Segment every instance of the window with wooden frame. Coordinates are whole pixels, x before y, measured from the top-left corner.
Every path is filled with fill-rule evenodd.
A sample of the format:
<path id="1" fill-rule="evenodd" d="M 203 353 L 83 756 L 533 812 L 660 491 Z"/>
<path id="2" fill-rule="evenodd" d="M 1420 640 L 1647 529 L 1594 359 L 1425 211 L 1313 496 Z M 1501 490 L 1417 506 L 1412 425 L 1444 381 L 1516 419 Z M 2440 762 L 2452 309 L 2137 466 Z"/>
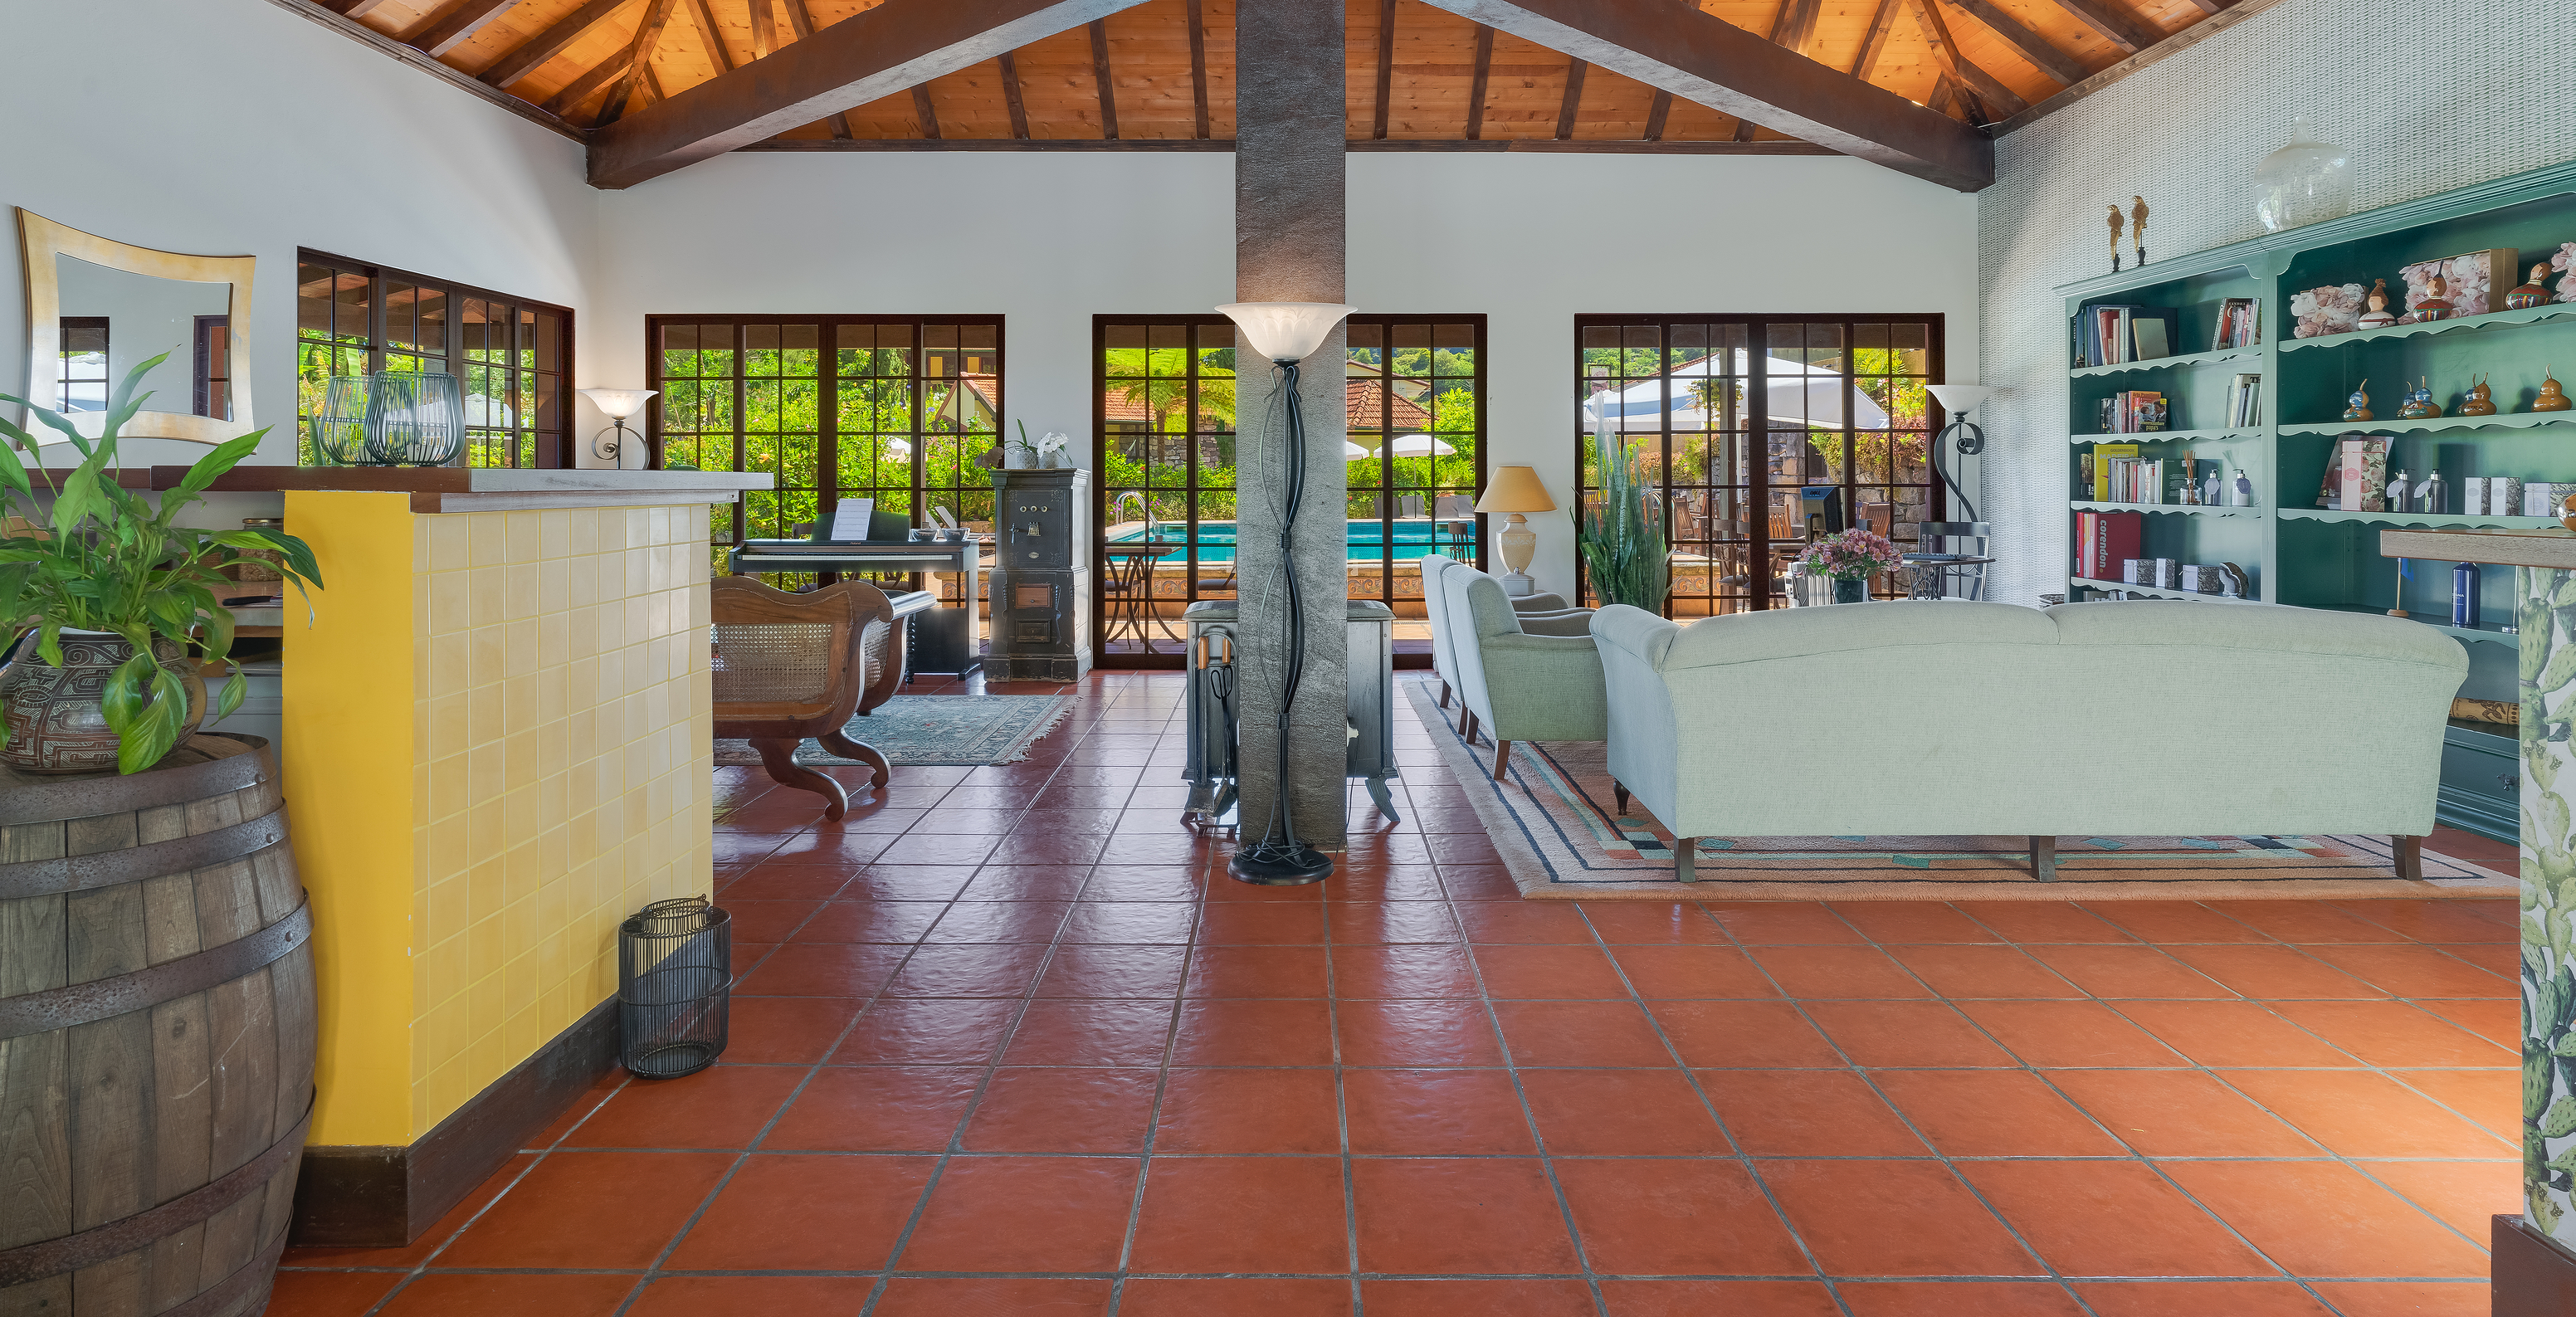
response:
<path id="1" fill-rule="evenodd" d="M 1810 518 L 1873 529 L 1910 551 L 1923 521 L 1944 519 L 1947 505 L 1929 462 L 1930 438 L 1941 417 L 1925 386 L 1944 378 L 1942 315 L 1846 315 L 1577 315 L 1575 375 L 1579 496 L 1586 510 L 1598 505 L 1601 467 L 1595 436 L 1603 426 L 1625 443 L 1659 503 L 1673 557 L 1666 615 L 1685 618 L 1785 606 L 1785 572 L 1807 535 Z M 1597 602 L 1584 579 L 1584 602 Z"/>
<path id="2" fill-rule="evenodd" d="M 776 489 L 750 492 L 712 510 L 710 539 L 721 572 L 725 549 L 749 539 L 794 537 L 800 527 L 828 520 L 843 497 L 873 498 L 876 508 L 928 526 L 932 507 L 989 533 L 993 506 L 989 472 L 973 463 L 996 442 L 1004 407 L 1001 316 L 699 316 L 647 316 L 647 387 L 658 390 L 644 416 L 654 466 L 769 473 Z M 774 582 L 791 588 L 813 579 L 780 577 Z"/>
<path id="3" fill-rule="evenodd" d="M 65 412 L 105 412 L 110 391 L 109 370 L 109 317 L 98 316 L 59 316 L 59 344 L 58 407 Z"/>
<path id="4" fill-rule="evenodd" d="M 304 465 L 322 463 L 312 450 L 308 418 L 322 404 L 329 377 L 392 371 L 440 371 L 457 375 L 465 411 L 466 444 L 458 465 L 481 467 L 562 467 L 574 464 L 564 440 L 565 380 L 572 347 L 572 312 L 565 308 L 311 251 L 300 251 L 298 277 L 298 453 Z"/>

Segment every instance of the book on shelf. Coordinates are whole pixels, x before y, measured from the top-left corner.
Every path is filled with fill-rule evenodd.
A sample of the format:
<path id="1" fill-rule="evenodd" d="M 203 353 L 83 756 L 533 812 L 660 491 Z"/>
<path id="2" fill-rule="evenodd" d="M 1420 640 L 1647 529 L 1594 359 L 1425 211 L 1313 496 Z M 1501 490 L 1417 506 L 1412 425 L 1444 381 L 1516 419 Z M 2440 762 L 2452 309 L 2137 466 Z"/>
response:
<path id="1" fill-rule="evenodd" d="M 2214 352 L 2258 345 L 2261 341 L 2260 298 L 2237 297 L 2224 299 L 2215 326 L 2210 350 Z"/>
<path id="2" fill-rule="evenodd" d="M 2079 367 L 2125 364 L 2172 355 L 2179 344 L 2179 313 L 2173 309 L 2130 304 L 2094 304 L 2081 307 L 2073 327 L 2073 352 Z"/>
<path id="3" fill-rule="evenodd" d="M 2167 458 L 2132 458 L 2108 459 L 2107 497 L 2095 501 L 2150 505 L 2174 505 L 2184 503 L 2182 460 Z"/>
<path id="4" fill-rule="evenodd" d="M 2131 390 L 2113 394 L 2101 400 L 2098 419 L 2099 433 L 2141 433 L 2161 431 L 2167 428 L 2169 409 L 2164 395 L 2157 391 Z"/>
<path id="5" fill-rule="evenodd" d="M 2112 512 L 2087 510 L 2078 513 L 2076 576 L 2093 580 L 2118 580 L 2124 560 L 2139 558 L 2144 515 L 2134 512 Z"/>
<path id="6" fill-rule="evenodd" d="M 2260 424 L 2260 374 L 2238 374 L 2233 377 L 2228 397 L 2227 412 L 2230 427 Z"/>
<path id="7" fill-rule="evenodd" d="M 2090 501 L 2101 502 L 2116 501 L 2111 497 L 2110 470 L 2111 464 L 2119 460 L 2134 458 L 2140 453 L 2140 445 L 2133 443 L 2096 443 L 2092 448 L 2088 482 L 2091 488 Z"/>

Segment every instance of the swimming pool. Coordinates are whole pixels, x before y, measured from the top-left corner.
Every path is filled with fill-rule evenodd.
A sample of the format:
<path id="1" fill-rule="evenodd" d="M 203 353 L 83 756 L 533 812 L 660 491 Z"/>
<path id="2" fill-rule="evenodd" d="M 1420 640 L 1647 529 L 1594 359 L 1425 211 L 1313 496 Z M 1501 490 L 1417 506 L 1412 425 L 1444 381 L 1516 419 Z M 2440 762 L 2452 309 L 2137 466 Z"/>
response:
<path id="1" fill-rule="evenodd" d="M 1438 551 L 1454 555 L 1472 548 L 1473 535 L 1452 534 L 1448 522 L 1408 519 L 1393 524 L 1392 558 L 1399 561 L 1413 560 Z M 1383 536 L 1388 527 L 1383 521 L 1346 521 L 1346 558 L 1358 562 L 1378 562 L 1385 556 L 1388 548 Z M 1156 558 L 1155 562 L 1182 562 L 1187 551 L 1185 526 L 1167 523 L 1154 527 L 1151 541 L 1145 528 L 1139 527 L 1110 535 L 1108 543 L 1115 545 L 1173 544 L 1175 549 Z M 1198 562 L 1231 562 L 1235 555 L 1237 522 L 1229 521 L 1203 521 L 1198 524 Z"/>

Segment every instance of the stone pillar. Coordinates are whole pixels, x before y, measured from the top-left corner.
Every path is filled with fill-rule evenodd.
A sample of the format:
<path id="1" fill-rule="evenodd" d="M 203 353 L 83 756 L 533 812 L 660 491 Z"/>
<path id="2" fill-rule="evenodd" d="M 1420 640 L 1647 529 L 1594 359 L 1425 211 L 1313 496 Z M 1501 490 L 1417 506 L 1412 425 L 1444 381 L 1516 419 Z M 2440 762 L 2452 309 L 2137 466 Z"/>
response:
<path id="1" fill-rule="evenodd" d="M 1237 153 L 1237 301 L 1345 302 L 1345 15 L 1342 0 L 1241 0 L 1236 9 Z M 1304 364 L 1302 399 L 1307 457 L 1295 549 L 1306 618 L 1306 653 L 1300 691 L 1291 713 L 1289 799 L 1300 840 L 1325 851 L 1343 848 L 1346 750 L 1346 473 L 1345 334 L 1338 328 Z M 1277 726 L 1287 608 L 1277 543 L 1278 515 L 1286 492 L 1284 410 L 1272 418 L 1275 377 L 1267 365 L 1238 350 L 1238 583 L 1244 664 L 1241 709 L 1241 837 L 1246 844 L 1261 838 L 1277 792 Z"/>

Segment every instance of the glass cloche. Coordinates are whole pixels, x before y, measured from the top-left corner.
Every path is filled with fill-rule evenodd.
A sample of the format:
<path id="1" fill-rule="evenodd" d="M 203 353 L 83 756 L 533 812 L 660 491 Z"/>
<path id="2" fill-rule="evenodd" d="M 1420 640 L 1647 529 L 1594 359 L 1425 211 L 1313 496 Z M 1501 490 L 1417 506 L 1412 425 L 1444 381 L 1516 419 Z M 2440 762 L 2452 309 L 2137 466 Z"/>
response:
<path id="1" fill-rule="evenodd" d="M 2323 142 L 2311 118 L 2302 114 L 2293 118 L 2286 144 L 2266 157 L 2256 170 L 2255 185 L 2258 218 L 2266 230 L 2274 232 L 2342 217 L 2350 211 L 2350 162 L 2342 148 Z"/>

